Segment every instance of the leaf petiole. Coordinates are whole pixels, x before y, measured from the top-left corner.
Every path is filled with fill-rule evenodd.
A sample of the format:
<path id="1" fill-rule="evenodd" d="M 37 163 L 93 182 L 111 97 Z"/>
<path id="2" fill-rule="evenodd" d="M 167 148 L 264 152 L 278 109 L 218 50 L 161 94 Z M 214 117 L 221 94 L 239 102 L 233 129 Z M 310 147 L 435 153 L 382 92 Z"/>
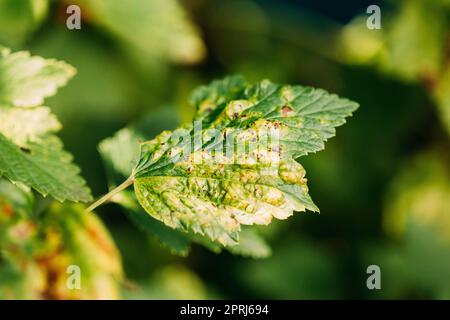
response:
<path id="1" fill-rule="evenodd" d="M 132 184 L 134 183 L 134 175 L 131 175 L 130 177 L 121 184 L 103 196 L 101 197 L 89 206 L 86 210 L 87 213 L 91 212 L 99 206 L 108 201 L 114 196 L 127 188 Z"/>

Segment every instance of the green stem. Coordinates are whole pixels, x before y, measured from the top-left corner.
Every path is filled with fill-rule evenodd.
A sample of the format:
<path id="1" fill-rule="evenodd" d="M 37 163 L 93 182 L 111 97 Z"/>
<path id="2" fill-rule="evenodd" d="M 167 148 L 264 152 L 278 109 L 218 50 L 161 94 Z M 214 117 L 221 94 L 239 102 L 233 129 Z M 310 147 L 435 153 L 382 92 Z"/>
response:
<path id="1" fill-rule="evenodd" d="M 121 184 L 100 198 L 92 204 L 86 209 L 86 212 L 90 212 L 97 208 L 97 207 L 101 205 L 112 198 L 114 196 L 122 191 L 131 185 L 134 181 L 134 175 L 131 175 L 130 177 Z"/>

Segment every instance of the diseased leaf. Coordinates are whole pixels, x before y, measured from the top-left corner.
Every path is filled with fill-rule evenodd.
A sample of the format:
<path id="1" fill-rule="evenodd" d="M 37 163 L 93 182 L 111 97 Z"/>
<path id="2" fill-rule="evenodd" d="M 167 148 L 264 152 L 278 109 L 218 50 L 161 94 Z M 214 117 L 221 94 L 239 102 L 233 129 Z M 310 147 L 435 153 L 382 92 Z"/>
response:
<path id="1" fill-rule="evenodd" d="M 138 121 L 118 131 L 112 137 L 104 139 L 98 146 L 98 149 L 106 166 L 108 177 L 111 179 L 110 183 L 113 187 L 118 184 L 131 175 L 133 168 L 137 162 L 139 157 L 140 148 L 139 146 L 141 142 L 148 140 L 167 127 L 176 128 L 179 122 L 171 106 L 165 106 L 148 114 Z"/>
<path id="2" fill-rule="evenodd" d="M 162 245 L 166 247 L 173 253 L 184 257 L 188 254 L 193 243 L 199 244 L 216 253 L 222 252 L 222 246 L 198 234 L 194 234 L 172 229 L 149 215 L 141 208 L 133 192 L 125 190 L 113 197 L 111 200 L 119 204 L 126 209 L 126 214 L 139 228 L 150 233 L 158 239 Z M 139 152 L 138 142 L 145 140 L 145 134 L 138 132 L 140 125 L 129 128 L 125 128 L 117 132 L 113 137 L 103 140 L 99 145 L 99 150 L 104 160 L 109 172 L 109 176 L 115 176 L 119 175 L 121 180 L 125 178 L 130 174 L 133 167 L 133 163 Z M 248 230 L 241 238 L 241 242 L 237 245 L 224 248 L 234 254 L 257 258 L 264 258 L 270 255 L 270 249 L 264 241 L 253 231 Z"/>
<path id="3" fill-rule="evenodd" d="M 86 183 L 79 175 L 80 169 L 72 163 L 72 157 L 68 152 L 64 151 L 62 142 L 54 133 L 60 130 L 61 126 L 56 117 L 51 113 L 49 108 L 35 105 L 42 102 L 43 98 L 54 93 L 59 86 L 63 85 L 74 72 L 73 68 L 64 63 L 51 60 L 46 60 L 40 57 L 31 57 L 25 52 L 10 53 L 4 49 L 0 58 L 0 120 L 0 174 L 15 183 L 19 182 L 33 188 L 45 196 L 49 194 L 60 201 L 69 200 L 86 202 L 91 200 L 90 190 L 86 187 Z M 27 105 L 28 108 L 19 108 Z"/>
<path id="4" fill-rule="evenodd" d="M 9 182 L 9 188 L 0 184 L 0 251 L 1 255 L 0 265 L 0 299 L 114 299 L 119 297 L 119 284 L 122 278 L 122 270 L 120 256 L 110 236 L 98 218 L 94 215 L 85 213 L 81 205 L 53 203 L 37 220 L 30 213 L 27 208 L 9 200 L 13 186 Z M 67 272 L 72 265 L 78 266 L 81 271 L 81 287 L 75 291 L 67 286 Z M 3 192 L 8 188 L 8 193 Z"/>
<path id="5" fill-rule="evenodd" d="M 237 245 L 240 225 L 269 224 L 273 218 L 286 219 L 295 211 L 319 211 L 309 196 L 303 167 L 293 159 L 324 148 L 324 142 L 335 134 L 335 127 L 343 124 L 347 118 L 359 105 L 346 99 L 342 99 L 323 90 L 306 87 L 278 85 L 265 80 L 255 85 L 246 84 L 241 78 L 231 77 L 201 88 L 193 94 L 193 100 L 199 111 L 193 125 L 185 125 L 171 132 L 165 131 L 152 140 L 142 143 L 139 160 L 132 173 L 136 195 L 140 203 L 149 214 L 170 227 L 206 236 L 226 246 Z M 232 91 L 228 97 L 226 90 Z"/>
<path id="6" fill-rule="evenodd" d="M 272 297 L 275 299 L 283 299 L 289 291 L 290 296 L 302 299 L 337 299 L 343 296 L 342 289 L 343 285 L 343 281 L 339 276 L 339 261 L 331 254 L 317 243 L 305 238 L 297 238 L 287 236 L 277 248 L 273 258 L 262 261 L 246 261 L 237 267 L 239 271 L 238 277 L 246 284 L 246 288 L 250 288 L 254 294 L 259 299 L 265 299 Z"/>
<path id="7" fill-rule="evenodd" d="M 433 151 L 429 151 L 418 155 L 404 165 L 404 169 L 398 175 L 392 184 L 389 195 L 386 200 L 384 216 L 384 225 L 386 232 L 393 236 L 399 237 L 403 235 L 410 226 L 415 225 L 429 230 L 446 245 L 450 245 L 450 170 L 448 167 L 448 157 L 445 153 Z"/>
<path id="8" fill-rule="evenodd" d="M 24 190 L 18 186 L 13 184 L 5 179 L 0 178 L 0 234 L 4 234 L 4 228 L 7 223 L 14 215 L 22 217 L 28 217 L 32 210 L 34 203 L 34 198 L 32 194 L 29 190 Z"/>

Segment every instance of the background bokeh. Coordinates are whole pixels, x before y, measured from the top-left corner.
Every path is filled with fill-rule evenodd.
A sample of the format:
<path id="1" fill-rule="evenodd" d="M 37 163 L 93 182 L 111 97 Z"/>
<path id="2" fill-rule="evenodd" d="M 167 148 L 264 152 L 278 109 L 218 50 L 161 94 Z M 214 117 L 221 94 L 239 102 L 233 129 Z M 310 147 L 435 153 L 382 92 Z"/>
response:
<path id="1" fill-rule="evenodd" d="M 69 84 L 46 102 L 58 116 L 64 127 L 60 134 L 67 149 L 72 152 L 95 196 L 107 193 L 108 183 L 105 168 L 97 149 L 97 144 L 131 122 L 144 118 L 155 119 L 146 130 L 155 134 L 191 119 L 194 111 L 188 100 L 190 91 L 199 85 L 229 74 L 241 74 L 251 81 L 267 78 L 275 82 L 317 86 L 359 102 L 361 107 L 327 144 L 325 150 L 301 159 L 309 180 L 310 194 L 321 210 L 321 214 L 299 213 L 286 221 L 279 221 L 259 230 L 273 249 L 268 259 L 250 259 L 225 253 L 217 254 L 196 245 L 187 257 L 179 257 L 160 245 L 153 235 L 136 228 L 118 205 L 108 204 L 97 210 L 119 249 L 126 278 L 122 286 L 123 298 L 268 298 L 273 299 L 382 298 L 450 298 L 450 0 L 365 1 L 211 0 L 76 0 L 60 1 L 38 0 L 0 0 L 0 43 L 15 50 L 24 49 L 41 56 L 65 60 L 79 71 Z M 80 5 L 82 15 L 82 30 L 67 30 L 66 25 L 66 7 L 71 4 Z M 381 6 L 382 30 L 368 30 L 366 9 L 371 3 Z M 382 290 L 368 290 L 366 268 L 373 264 L 381 266 Z"/>

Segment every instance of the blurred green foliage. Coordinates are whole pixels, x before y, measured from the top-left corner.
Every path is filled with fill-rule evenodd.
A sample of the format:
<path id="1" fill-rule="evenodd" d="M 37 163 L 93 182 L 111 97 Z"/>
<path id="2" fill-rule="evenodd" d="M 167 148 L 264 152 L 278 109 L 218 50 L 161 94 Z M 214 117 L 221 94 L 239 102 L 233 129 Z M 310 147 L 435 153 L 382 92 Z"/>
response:
<path id="1" fill-rule="evenodd" d="M 310 191 L 322 214 L 298 214 L 288 223 L 276 223 L 259 231 L 272 248 L 272 256 L 264 260 L 247 259 L 224 252 L 219 254 L 194 244 L 188 257 L 174 255 L 159 243 L 154 235 L 136 227 L 119 205 L 109 204 L 97 210 L 121 253 L 125 280 L 119 281 L 125 298 L 370 298 L 450 298 L 449 214 L 450 200 L 450 74 L 448 51 L 450 4 L 444 0 L 423 0 L 381 1 L 382 30 L 369 30 L 365 26 L 368 1 L 344 1 L 334 5 L 319 0 L 315 6 L 307 1 L 239 0 L 130 1 L 76 1 L 82 12 L 82 30 L 68 30 L 65 26 L 67 1 L 0 0 L 0 44 L 7 47 L 29 50 L 34 54 L 66 61 L 79 71 L 73 80 L 54 97 L 46 100 L 63 125 L 61 135 L 67 149 L 71 151 L 96 197 L 107 191 L 108 179 L 97 147 L 98 143 L 129 124 L 144 118 L 158 119 L 145 127 L 149 136 L 193 118 L 193 108 L 186 104 L 188 92 L 199 84 L 230 73 L 241 73 L 251 81 L 267 78 L 280 83 L 296 83 L 321 87 L 359 102 L 362 108 L 328 145 L 327 150 L 302 161 L 310 180 Z M 17 272 L 2 256 L 0 282 L 2 288 L 17 275 L 24 281 L 36 281 L 35 271 Z M 366 286 L 366 267 L 372 264 L 381 266 L 382 290 L 369 291 Z M 7 199 L 20 211 L 29 212 L 28 196 L 9 195 Z M 30 284 L 15 296 L 28 297 L 39 284 Z M 47 202 L 35 194 L 34 206 L 47 208 Z M 49 213 L 63 210 L 52 206 Z M 10 193 L 1 188 L 2 197 Z"/>
<path id="2" fill-rule="evenodd" d="M 33 210 L 34 198 L 30 191 L 21 189 L 4 180 L 0 180 L 0 237 L 2 257 L 0 265 L 0 298 L 5 299 L 113 299 L 119 297 L 119 285 L 122 274 L 122 269 L 119 254 L 105 228 L 96 216 L 85 214 L 83 205 L 75 205 L 54 203 L 43 212 L 37 212 Z M 79 290 L 72 290 L 67 285 L 67 270 L 70 265 L 77 265 L 82 272 Z"/>

